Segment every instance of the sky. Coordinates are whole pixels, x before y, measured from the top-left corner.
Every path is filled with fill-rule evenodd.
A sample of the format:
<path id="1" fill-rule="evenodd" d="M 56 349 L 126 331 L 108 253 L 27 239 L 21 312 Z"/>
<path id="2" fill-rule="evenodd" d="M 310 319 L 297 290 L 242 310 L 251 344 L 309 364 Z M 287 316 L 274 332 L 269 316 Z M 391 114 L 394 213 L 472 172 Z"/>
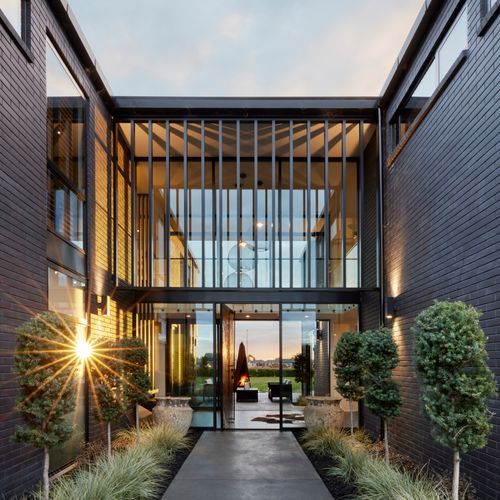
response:
<path id="1" fill-rule="evenodd" d="M 115 95 L 214 96 L 378 96 L 386 79 L 424 0 L 132 0 L 70 0 L 70 4 Z"/>

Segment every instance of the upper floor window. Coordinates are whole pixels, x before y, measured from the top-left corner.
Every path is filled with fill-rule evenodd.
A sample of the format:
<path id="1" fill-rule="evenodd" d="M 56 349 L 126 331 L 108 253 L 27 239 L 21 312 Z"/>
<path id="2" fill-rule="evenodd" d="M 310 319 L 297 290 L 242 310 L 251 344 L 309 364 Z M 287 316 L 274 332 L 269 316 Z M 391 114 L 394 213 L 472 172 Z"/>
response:
<path id="1" fill-rule="evenodd" d="M 1 11 L 12 27 L 22 40 L 28 45 L 29 29 L 28 30 L 29 20 L 29 0 L 0 0 L 0 9 Z"/>
<path id="2" fill-rule="evenodd" d="M 50 229 L 80 248 L 83 248 L 83 226 L 86 170 L 85 165 L 85 115 L 86 101 L 81 90 L 52 44 L 47 40 L 46 62 L 47 90 L 47 161 L 49 172 L 48 220 Z"/>
<path id="3" fill-rule="evenodd" d="M 403 104 L 395 115 L 391 123 L 393 131 L 393 144 L 396 145 L 406 132 L 411 124 L 419 114 L 423 107 L 453 66 L 461 52 L 468 48 L 467 34 L 467 10 L 465 6 L 459 14 L 443 40 L 434 53 L 424 73 L 416 84 L 413 91 L 408 99 Z"/>

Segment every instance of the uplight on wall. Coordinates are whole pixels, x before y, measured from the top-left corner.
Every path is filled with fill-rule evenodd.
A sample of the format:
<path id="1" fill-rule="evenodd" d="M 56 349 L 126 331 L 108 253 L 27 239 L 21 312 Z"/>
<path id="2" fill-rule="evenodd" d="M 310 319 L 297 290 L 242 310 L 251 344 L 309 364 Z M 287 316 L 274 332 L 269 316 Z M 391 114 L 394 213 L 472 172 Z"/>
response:
<path id="1" fill-rule="evenodd" d="M 396 315 L 395 302 L 395 298 L 393 297 L 387 297 L 385 298 L 384 307 L 384 317 L 387 319 L 393 319 Z"/>

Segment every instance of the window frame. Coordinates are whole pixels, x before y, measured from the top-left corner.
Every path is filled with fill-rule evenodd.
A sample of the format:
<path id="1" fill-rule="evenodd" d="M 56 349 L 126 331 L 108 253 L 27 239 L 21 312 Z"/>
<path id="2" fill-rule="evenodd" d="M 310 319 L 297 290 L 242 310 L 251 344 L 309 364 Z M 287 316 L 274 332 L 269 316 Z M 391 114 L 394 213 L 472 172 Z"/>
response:
<path id="1" fill-rule="evenodd" d="M 31 0 L 19 0 L 21 7 L 20 31 L 17 30 L 0 7 L 0 25 L 3 25 L 6 31 L 30 64 L 34 62 L 34 57 L 31 48 Z"/>
<path id="2" fill-rule="evenodd" d="M 466 47 L 460 51 L 447 72 L 440 79 L 440 62 L 439 58 L 440 52 L 453 31 L 464 15 L 468 22 L 468 10 L 466 2 L 461 2 L 451 17 L 447 27 L 443 31 L 423 64 L 398 107 L 388 122 L 390 130 L 391 150 L 387 160 L 387 166 L 390 167 L 415 131 L 434 105 L 468 57 L 468 49 L 469 43 L 467 30 Z M 401 135 L 401 117 L 406 106 L 433 65 L 434 69 L 435 86 L 433 92 L 427 97 L 425 102 L 414 118 L 411 123 L 407 124 L 405 131 Z M 500 0 L 496 0 L 499 5 Z"/>

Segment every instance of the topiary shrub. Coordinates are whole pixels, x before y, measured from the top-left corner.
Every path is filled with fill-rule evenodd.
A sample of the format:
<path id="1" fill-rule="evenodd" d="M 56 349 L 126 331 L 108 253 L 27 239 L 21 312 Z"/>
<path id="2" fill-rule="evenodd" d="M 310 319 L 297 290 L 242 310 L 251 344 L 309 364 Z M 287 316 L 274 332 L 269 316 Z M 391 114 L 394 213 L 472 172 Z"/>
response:
<path id="1" fill-rule="evenodd" d="M 146 367 L 148 360 L 148 352 L 144 343 L 140 338 L 134 337 L 124 337 L 118 341 L 118 348 L 122 362 L 123 392 L 126 402 L 135 406 L 136 434 L 136 442 L 138 445 L 140 436 L 139 413 L 138 406 L 144 404 L 150 399 L 149 390 L 151 387 L 151 381 L 148 373 Z"/>
<path id="2" fill-rule="evenodd" d="M 96 351 L 110 353 L 106 355 L 106 363 L 92 363 L 90 367 L 90 382 L 95 404 L 94 413 L 95 417 L 101 422 L 105 422 L 107 429 L 107 456 L 111 457 L 112 449 L 111 428 L 111 424 L 119 419 L 126 412 L 127 404 L 122 390 L 121 370 L 122 364 L 120 359 L 114 355 L 117 349 L 117 343 L 111 340 L 104 340 L 97 343 L 99 347 Z"/>
<path id="3" fill-rule="evenodd" d="M 376 330 L 365 332 L 363 338 L 362 358 L 366 366 L 365 379 L 366 383 L 365 398 L 366 404 L 372 413 L 382 418 L 384 429 L 384 447 L 385 461 L 389 464 L 388 421 L 399 414 L 402 401 L 399 386 L 391 377 L 392 371 L 399 362 L 397 347 L 392 337 L 392 331 L 387 328 L 380 328 Z"/>
<path id="4" fill-rule="evenodd" d="M 45 500 L 49 498 L 49 449 L 61 444 L 69 438 L 72 432 L 72 426 L 64 417 L 75 409 L 75 374 L 79 367 L 79 362 L 72 344 L 76 342 L 76 329 L 74 321 L 68 317 L 51 313 L 43 313 L 28 321 L 16 329 L 17 337 L 17 344 L 13 370 L 17 373 L 20 392 L 16 401 L 16 409 L 25 421 L 26 426 L 16 428 L 14 439 L 19 442 L 24 442 L 43 450 L 43 464 L 42 495 Z"/>
<path id="5" fill-rule="evenodd" d="M 341 395 L 349 401 L 350 423 L 350 428 L 351 436 L 354 436 L 352 401 L 358 401 L 364 396 L 363 377 L 365 372 L 364 363 L 362 355 L 363 339 L 363 335 L 358 332 L 345 332 L 341 337 L 337 344 L 333 359 L 337 385 L 337 389 Z"/>
<path id="6" fill-rule="evenodd" d="M 493 374 L 487 364 L 486 337 L 479 324 L 480 312 L 473 307 L 462 302 L 444 302 L 436 302 L 418 315 L 412 330 L 415 335 L 417 370 L 422 379 L 425 410 L 433 425 L 432 435 L 437 442 L 453 450 L 453 471 L 452 496 L 454 500 L 458 500 L 460 464 L 461 455 L 471 450 L 484 447 L 492 427 L 490 421 L 492 414 L 488 409 L 486 400 L 497 392 Z"/>

